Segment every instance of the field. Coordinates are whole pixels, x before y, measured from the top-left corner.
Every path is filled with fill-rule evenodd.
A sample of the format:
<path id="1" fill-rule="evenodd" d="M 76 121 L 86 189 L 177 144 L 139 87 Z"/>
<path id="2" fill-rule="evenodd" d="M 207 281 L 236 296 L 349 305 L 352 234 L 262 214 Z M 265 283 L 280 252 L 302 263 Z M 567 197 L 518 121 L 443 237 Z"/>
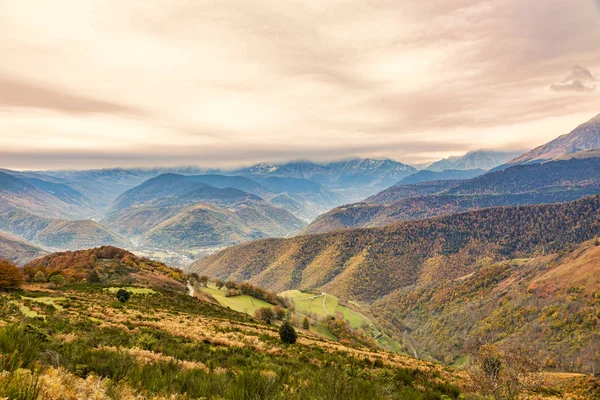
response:
<path id="1" fill-rule="evenodd" d="M 247 314 L 252 315 L 260 308 L 266 307 L 273 308 L 274 306 L 266 302 L 247 295 L 242 295 L 231 297 L 226 297 L 226 290 L 220 290 L 213 286 L 210 285 L 199 289 L 209 294 L 223 306 L 228 307 L 233 310 Z"/>
<path id="2" fill-rule="evenodd" d="M 279 293 L 281 297 L 288 298 L 294 302 L 296 312 L 299 313 L 298 320 L 300 321 L 306 316 L 312 316 L 316 315 L 319 319 L 323 319 L 330 315 L 346 321 L 353 329 L 358 330 L 364 329 L 372 338 L 376 338 L 378 345 L 387 350 L 400 353 L 403 352 L 403 347 L 398 343 L 389 337 L 381 333 L 377 327 L 372 323 L 370 319 L 360 312 L 355 310 L 359 308 L 358 303 L 348 302 L 353 307 L 348 307 L 341 304 L 339 299 L 332 295 L 324 293 L 318 294 L 304 292 L 297 290 L 290 290 Z M 310 330 L 330 339 L 336 339 L 336 337 L 324 324 L 319 322 L 313 325 Z"/>

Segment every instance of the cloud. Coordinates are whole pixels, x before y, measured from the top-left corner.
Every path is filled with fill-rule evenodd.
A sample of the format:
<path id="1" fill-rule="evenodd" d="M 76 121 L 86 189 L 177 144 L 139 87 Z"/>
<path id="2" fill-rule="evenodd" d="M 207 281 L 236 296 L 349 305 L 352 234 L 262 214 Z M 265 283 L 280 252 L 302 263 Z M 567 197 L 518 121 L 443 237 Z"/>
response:
<path id="1" fill-rule="evenodd" d="M 396 0 L 263 0 L 256 2 L 244 0 L 160 0 L 107 2 L 100 0 L 57 0 L 53 2 L 24 0 L 0 3 L 0 54 L 5 54 L 0 71 L 0 149 L 16 155 L 0 161 L 24 167 L 35 164 L 38 151 L 50 165 L 79 165 L 173 163 L 243 163 L 288 157 L 315 158 L 358 156 L 388 157 L 407 162 L 427 161 L 480 148 L 532 147 L 548 141 L 599 112 L 594 96 L 549 96 L 549 90 L 585 90 L 594 86 L 583 69 L 574 69 L 564 81 L 556 82 L 576 62 L 594 71 L 600 70 L 597 47 L 600 37 L 597 9 L 589 0 L 575 0 L 566 8 L 563 0 L 432 0 L 400 2 Z M 195 150 L 185 155 L 172 144 Z M 104 161 L 94 155 L 113 154 Z"/>
<path id="2" fill-rule="evenodd" d="M 33 108 L 48 109 L 72 113 L 140 113 L 131 107 L 111 102 L 93 99 L 81 94 L 73 94 L 63 91 L 42 86 L 29 82 L 0 75 L 0 107 L 19 108 Z"/>
<path id="3" fill-rule="evenodd" d="M 597 80 L 590 70 L 581 66 L 574 66 L 568 76 L 559 84 L 552 85 L 551 90 L 559 92 L 571 91 L 574 92 L 587 93 L 594 92 L 596 88 L 596 84 Z"/>

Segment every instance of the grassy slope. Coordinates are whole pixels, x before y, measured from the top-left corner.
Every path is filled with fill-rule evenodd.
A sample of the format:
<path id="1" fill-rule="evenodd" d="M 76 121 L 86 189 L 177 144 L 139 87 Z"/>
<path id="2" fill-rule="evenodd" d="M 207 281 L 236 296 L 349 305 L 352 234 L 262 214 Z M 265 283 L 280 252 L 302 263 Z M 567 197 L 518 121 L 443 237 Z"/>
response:
<path id="1" fill-rule="evenodd" d="M 226 297 L 227 291 L 223 289 L 221 290 L 213 286 L 200 289 L 209 294 L 221 304 L 222 306 L 227 307 L 238 312 L 241 312 L 252 316 L 260 308 L 266 307 L 273 308 L 273 305 L 262 300 L 257 299 L 251 296 L 246 295 L 242 295 L 231 297 Z"/>
<path id="2" fill-rule="evenodd" d="M 410 399 L 421 398 L 427 391 L 429 398 L 439 398 L 443 393 L 453 398 L 457 393 L 456 388 L 447 383 L 459 381 L 459 375 L 447 368 L 397 355 L 360 348 L 353 348 L 300 333 L 298 343 L 292 346 L 282 346 L 276 328 L 260 324 L 243 314 L 190 297 L 185 292 L 161 291 L 147 295 L 134 294 L 126 305 L 119 303 L 111 292 L 102 286 L 77 284 L 53 291 L 42 285 L 33 285 L 21 293 L 0 294 L 0 352 L 3 356 L 0 368 L 14 373 L 0 375 L 0 395 L 15 399 L 16 393 L 32 388 L 30 372 L 37 365 L 40 394 L 29 399 L 62 398 L 75 391 L 85 398 L 94 398 L 102 393 L 113 399 L 130 398 L 132 393 L 150 399 L 166 396 L 173 399 L 195 398 L 224 399 L 254 398 L 259 399 L 358 399 L 371 398 Z M 47 355 L 56 355 L 60 361 L 60 368 L 53 367 L 53 358 Z M 30 309 L 19 308 L 18 302 Z"/>
<path id="3" fill-rule="evenodd" d="M 316 315 L 319 319 L 323 319 L 330 315 L 347 322 L 353 329 L 358 330 L 364 329 L 367 334 L 374 338 L 380 338 L 376 341 L 381 347 L 394 352 L 402 353 L 404 350 L 402 346 L 391 338 L 381 333 L 375 324 L 373 324 L 371 319 L 359 311 L 357 306 L 352 303 L 352 308 L 342 305 L 337 297 L 330 294 L 318 294 L 303 292 L 296 290 L 290 290 L 279 293 L 281 297 L 287 298 L 293 301 L 296 312 L 300 314 L 297 320 L 301 321 L 306 316 Z M 337 340 L 336 336 L 320 321 L 310 327 L 310 330 L 330 339 Z"/>

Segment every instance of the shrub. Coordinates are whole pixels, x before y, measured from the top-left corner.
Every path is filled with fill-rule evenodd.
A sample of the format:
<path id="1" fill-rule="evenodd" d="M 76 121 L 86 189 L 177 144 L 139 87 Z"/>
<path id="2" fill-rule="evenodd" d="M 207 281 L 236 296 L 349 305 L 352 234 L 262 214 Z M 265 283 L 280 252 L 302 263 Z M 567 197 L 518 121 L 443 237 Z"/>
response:
<path id="1" fill-rule="evenodd" d="M 0 260 L 0 290 L 8 290 L 17 289 L 21 287 L 24 282 L 24 278 L 22 274 L 19 270 L 16 265 L 8 260 Z"/>
<path id="2" fill-rule="evenodd" d="M 118 300 L 122 303 L 123 303 L 127 302 L 130 298 L 131 294 L 132 293 L 124 289 L 120 289 L 116 292 L 116 296 Z"/>
<path id="3" fill-rule="evenodd" d="M 282 307 L 278 305 L 273 308 L 273 312 L 275 316 L 278 320 L 282 320 L 286 317 L 287 313 L 285 309 Z"/>
<path id="4" fill-rule="evenodd" d="M 303 329 L 307 330 L 310 329 L 310 325 L 309 322 L 308 317 L 305 317 L 303 321 Z"/>
<path id="5" fill-rule="evenodd" d="M 63 275 L 61 274 L 55 274 L 50 277 L 49 282 L 54 284 L 55 285 L 60 287 L 61 286 L 65 285 L 66 281 Z"/>
<path id="6" fill-rule="evenodd" d="M 270 307 L 263 307 L 256 310 L 255 314 L 255 318 L 256 318 L 263 321 L 268 324 L 270 324 L 275 315 L 273 311 Z"/>
<path id="7" fill-rule="evenodd" d="M 89 273 L 88 282 L 91 283 L 99 283 L 101 282 L 101 278 L 97 271 L 95 270 L 94 270 Z"/>
<path id="8" fill-rule="evenodd" d="M 38 271 L 34 276 L 33 281 L 38 283 L 42 283 L 46 282 L 46 277 L 43 271 Z"/>
<path id="9" fill-rule="evenodd" d="M 287 344 L 292 344 L 296 343 L 297 337 L 297 333 L 295 329 L 291 324 L 289 321 L 285 321 L 281 326 L 279 330 L 279 334 L 282 341 L 283 342 Z"/>

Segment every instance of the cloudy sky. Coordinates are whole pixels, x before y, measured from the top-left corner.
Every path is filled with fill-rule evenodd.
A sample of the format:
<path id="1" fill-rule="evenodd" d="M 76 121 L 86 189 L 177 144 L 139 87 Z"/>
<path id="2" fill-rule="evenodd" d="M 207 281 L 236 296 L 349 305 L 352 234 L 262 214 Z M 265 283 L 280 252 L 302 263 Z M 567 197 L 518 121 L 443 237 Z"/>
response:
<path id="1" fill-rule="evenodd" d="M 357 156 L 388 157 L 409 163 L 420 163 L 479 148 L 528 149 L 564 133 L 600 113 L 600 0 L 89 0 L 2 0 L 0 8 L 0 167 L 23 169 L 166 165 L 234 166 L 266 160 L 311 159 L 319 161 Z"/>

